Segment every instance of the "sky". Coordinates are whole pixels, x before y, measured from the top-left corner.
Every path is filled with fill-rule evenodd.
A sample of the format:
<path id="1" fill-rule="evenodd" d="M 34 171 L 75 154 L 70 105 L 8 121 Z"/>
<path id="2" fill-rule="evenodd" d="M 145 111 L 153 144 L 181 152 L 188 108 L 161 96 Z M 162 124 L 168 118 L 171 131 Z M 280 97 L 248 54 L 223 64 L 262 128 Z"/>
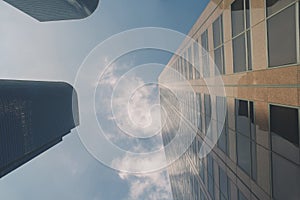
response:
<path id="1" fill-rule="evenodd" d="M 187 34 L 207 4 L 207 0 L 102 0 L 95 12 L 88 19 L 40 23 L 10 6 L 2 1 L 0 3 L 0 78 L 5 79 L 45 80 L 64 81 L 74 85 L 77 72 L 88 58 L 93 49 L 116 34 L 136 28 L 151 27 L 166 28 Z M 78 131 L 74 129 L 71 133 L 64 137 L 62 142 L 36 158 L 4 177 L 0 179 L 0 199 L 18 200 L 29 199 L 42 199 L 107 200 L 172 199 L 168 175 L 165 169 L 157 170 L 150 173 L 141 173 L 135 174 L 119 171 L 111 168 L 122 168 L 131 169 L 132 165 L 149 165 L 152 161 L 133 163 L 124 158 L 115 160 L 114 165 L 108 166 L 97 160 L 85 146 Z M 97 119 L 107 137 L 114 144 L 126 150 L 139 153 L 160 148 L 162 144 L 160 135 L 150 135 L 160 128 L 158 85 L 146 83 L 157 82 L 157 78 L 162 68 L 166 65 L 172 54 L 159 50 L 144 49 L 123 55 L 104 69 L 111 55 L 96 55 L 99 69 L 103 70 L 103 76 L 98 80 L 95 93 L 95 109 Z M 151 140 L 131 139 L 125 133 L 129 133 L 136 137 L 143 137 L 152 136 Z M 109 46 L 113 51 L 121 46 Z M 124 107 L 128 108 L 128 112 L 123 111 Z M 113 152 L 104 152 L 108 155 Z M 163 158 L 159 157 L 155 162 Z M 139 88 L 135 86 L 144 86 Z"/>

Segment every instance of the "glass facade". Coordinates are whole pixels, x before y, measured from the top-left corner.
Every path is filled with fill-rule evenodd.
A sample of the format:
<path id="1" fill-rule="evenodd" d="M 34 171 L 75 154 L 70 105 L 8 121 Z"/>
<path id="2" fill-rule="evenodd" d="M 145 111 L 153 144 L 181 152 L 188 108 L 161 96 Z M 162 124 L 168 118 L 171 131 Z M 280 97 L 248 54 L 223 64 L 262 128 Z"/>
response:
<path id="1" fill-rule="evenodd" d="M 28 0 L 24 1 L 16 0 L 3 0 L 6 2 L 41 22 L 48 21 L 66 20 L 75 19 L 81 19 L 87 17 L 93 13 L 98 6 L 99 0 L 91 0 L 87 1 L 81 0 L 50 0 L 52 1 L 44 0 Z"/>
<path id="2" fill-rule="evenodd" d="M 201 73 L 197 74 L 193 72 L 194 81 L 187 87 L 183 81 L 175 77 L 169 82 L 170 90 L 175 90 L 179 100 L 188 103 L 176 104 L 180 109 L 174 110 L 170 108 L 166 113 L 166 118 L 172 118 L 169 122 L 170 127 L 177 127 L 172 129 L 172 134 L 178 133 L 187 134 L 193 131 L 196 135 L 187 151 L 168 167 L 174 199 L 224 199 L 253 200 L 264 199 L 271 200 L 300 199 L 299 187 L 300 183 L 300 154 L 299 145 L 300 141 L 299 124 L 300 107 L 299 44 L 299 23 L 300 19 L 299 10 L 299 1 L 293 0 L 284 1 L 280 0 L 244 0 L 224 1 L 211 1 L 189 34 L 196 41 L 200 41 L 201 49 L 197 49 L 197 45 L 188 41 L 183 43 L 179 49 L 181 53 L 192 51 L 191 58 L 195 69 L 199 69 Z M 168 65 L 184 75 L 177 65 L 180 60 L 175 56 L 170 60 Z M 167 159 L 172 157 L 178 151 L 179 147 L 166 151 Z M 171 132 L 163 128 L 162 135 L 164 141 L 169 141 L 168 136 Z M 161 106 L 165 107 L 164 102 L 173 97 L 162 95 Z M 220 74 L 209 67 L 215 65 L 219 68 Z M 223 85 L 215 84 L 218 77 L 223 81 Z M 181 119 L 181 115 L 186 116 L 188 123 Z M 182 129 L 178 127 L 180 123 L 185 124 Z M 165 78 L 161 74 L 160 81 Z M 167 66 L 162 74 L 168 70 Z M 218 141 L 213 144 L 214 138 Z"/>
<path id="3" fill-rule="evenodd" d="M 79 124 L 77 104 L 77 101 L 73 95 L 73 89 L 70 85 L 63 83 L 40 82 L 20 81 L 16 81 L 0 80 L 0 143 L 0 177 L 2 177 L 45 151 L 61 141 L 63 136 L 70 132 L 70 130 Z"/>

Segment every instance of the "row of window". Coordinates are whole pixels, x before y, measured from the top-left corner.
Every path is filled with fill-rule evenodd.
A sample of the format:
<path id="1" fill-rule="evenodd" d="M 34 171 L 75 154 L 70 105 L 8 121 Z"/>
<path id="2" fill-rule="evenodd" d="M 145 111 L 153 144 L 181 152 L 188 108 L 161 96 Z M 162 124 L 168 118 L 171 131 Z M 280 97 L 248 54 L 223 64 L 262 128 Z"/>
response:
<path id="1" fill-rule="evenodd" d="M 276 105 L 269 105 L 269 126 L 271 147 L 271 166 L 270 170 L 271 174 L 272 192 L 274 199 L 281 199 L 284 197 L 300 197 L 300 192 L 298 188 L 300 184 L 300 176 L 299 121 L 299 108 L 295 108 Z M 168 130 L 163 130 L 163 135 L 165 139 L 168 134 L 169 137 L 164 142 L 165 145 L 171 141 L 177 133 L 183 135 L 188 131 L 193 131 L 185 126 L 178 126 L 180 120 L 173 108 L 175 104 L 178 104 L 178 97 L 185 100 L 176 106 L 178 111 L 180 107 L 186 112 L 185 118 L 191 122 L 194 126 L 198 126 L 199 130 L 205 134 L 209 132 L 208 128 L 211 123 L 212 111 L 212 103 L 210 95 L 197 93 L 185 92 L 178 92 L 175 96 L 166 91 L 161 90 L 161 95 L 165 97 L 160 99 L 163 104 L 169 119 L 168 124 L 170 124 Z M 235 114 L 236 150 L 237 166 L 249 176 L 252 180 L 256 182 L 258 178 L 257 151 L 256 135 L 255 108 L 255 103 L 247 100 L 235 99 Z M 222 130 L 217 144 L 219 149 L 227 155 L 229 154 L 229 147 L 228 126 L 227 113 L 223 111 L 227 106 L 227 102 L 226 98 L 217 96 L 215 100 L 215 105 L 216 119 L 215 119 L 217 130 Z M 188 155 L 199 168 L 199 175 L 203 181 L 206 177 L 204 174 L 203 161 L 197 157 L 197 152 L 199 152 L 202 142 L 198 135 L 198 139 L 192 143 L 190 152 L 188 150 Z M 215 194 L 213 185 L 215 185 L 213 171 L 213 161 L 209 157 L 207 161 L 207 187 L 208 191 L 211 195 Z M 176 156 L 180 147 L 179 147 L 172 152 L 167 153 Z M 226 197 L 225 185 L 221 193 Z M 238 195 L 243 200 L 243 194 Z M 181 97 L 179 93 L 183 93 Z M 196 120 L 192 120 L 193 116 Z M 168 99 L 169 102 L 164 102 Z M 202 119 L 204 123 L 201 123 Z"/>
<path id="2" fill-rule="evenodd" d="M 300 26 L 299 1 L 295 0 L 288 0 L 284 1 L 280 0 L 266 0 L 267 41 L 268 55 L 268 66 L 271 67 L 295 64 L 300 61 L 299 36 L 300 32 L 298 27 Z M 232 35 L 233 63 L 233 69 L 234 73 L 252 70 L 252 46 L 251 29 L 250 4 L 251 0 L 236 0 L 231 5 Z M 200 35 L 202 51 L 199 59 L 199 52 L 198 41 L 188 48 L 183 57 L 178 59 L 173 66 L 174 69 L 180 73 L 175 78 L 191 80 L 192 79 L 200 79 L 200 60 L 203 67 L 202 71 L 203 77 L 207 77 L 211 76 L 210 67 L 209 46 L 209 41 L 208 29 Z M 221 15 L 212 23 L 213 33 L 213 45 L 215 69 L 215 75 L 225 74 L 224 38 L 223 33 L 223 16 Z"/>
<path id="3" fill-rule="evenodd" d="M 299 138 L 299 109 L 274 105 L 270 105 L 270 132 L 271 136 L 272 174 L 273 195 L 279 199 L 284 196 L 295 197 L 300 195 L 299 191 L 296 186 L 300 184 L 300 161 Z M 256 136 L 255 113 L 254 103 L 250 101 L 235 99 L 235 112 L 236 148 L 237 164 L 253 181 L 257 181 L 257 149 Z M 227 114 L 226 117 L 225 124 L 223 125 L 219 123 L 219 119 L 225 116 L 219 111 L 227 105 L 225 97 L 216 97 L 216 106 L 217 126 L 224 127 L 218 141 L 218 148 L 228 155 L 228 129 Z M 211 118 L 211 99 L 209 95 L 204 94 L 204 109 L 200 108 L 199 111 L 204 110 L 205 130 L 204 134 L 207 133 Z M 214 168 L 210 158 L 208 158 L 208 189 L 209 193 L 214 194 L 213 189 L 214 182 L 212 169 Z M 204 179 L 204 172 L 202 167 L 202 162 L 200 159 L 200 177 Z M 284 175 L 287 169 L 291 175 L 288 179 Z M 296 183 L 291 187 L 287 188 L 289 182 Z M 196 93 L 197 99 L 201 99 L 201 95 Z M 202 131 L 202 126 L 198 128 Z M 198 104 L 201 108 L 201 103 Z M 242 200 L 244 198 L 240 195 Z M 201 125 L 201 119 L 199 123 Z"/>
<path id="4" fill-rule="evenodd" d="M 216 163 L 212 157 L 210 153 L 206 158 L 206 162 L 207 164 L 205 169 L 204 160 L 203 158 L 200 162 L 200 177 L 202 181 L 205 185 L 206 181 L 205 180 L 204 170 L 206 170 L 207 174 L 207 183 L 206 187 L 211 199 L 215 199 L 216 198 L 215 194 L 216 194 L 215 188 L 218 188 L 219 195 L 219 199 L 222 200 L 227 200 L 231 199 L 231 195 L 230 191 L 231 191 L 230 187 L 232 183 L 230 181 L 225 170 L 221 167 L 217 167 L 218 169 L 218 180 L 219 182 L 218 187 L 215 187 L 216 183 L 215 176 L 215 168 L 214 166 Z"/>

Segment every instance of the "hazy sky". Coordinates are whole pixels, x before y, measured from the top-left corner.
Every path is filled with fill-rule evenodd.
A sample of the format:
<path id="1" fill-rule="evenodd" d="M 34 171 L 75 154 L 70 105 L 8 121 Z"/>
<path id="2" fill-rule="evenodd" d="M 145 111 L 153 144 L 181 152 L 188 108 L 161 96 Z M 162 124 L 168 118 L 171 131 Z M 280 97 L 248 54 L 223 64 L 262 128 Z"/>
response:
<path id="1" fill-rule="evenodd" d="M 186 34 L 199 16 L 209 0 L 103 0 L 95 12 L 89 17 L 83 20 L 40 23 L 15 9 L 2 1 L 0 3 L 0 78 L 7 79 L 60 80 L 73 84 L 77 72 L 84 59 L 94 47 L 112 35 L 134 28 L 149 27 L 162 27 L 178 31 Z M 137 175 L 121 173 L 105 166 L 91 156 L 82 144 L 76 131 L 72 131 L 61 143 L 31 161 L 8 175 L 0 179 L 0 199 L 17 200 L 40 200 L 64 199 L 81 200 L 100 200 L 171 199 L 171 195 L 168 177 L 166 171 L 160 171 L 150 174 L 141 174 Z M 152 50 L 144 50 L 139 52 L 131 53 L 117 60 L 106 74 L 106 90 L 97 91 L 96 99 L 97 117 L 100 121 L 107 121 L 105 129 L 111 132 L 112 139 L 117 144 L 127 146 L 119 138 L 113 123 L 109 120 L 104 97 L 110 95 L 112 87 L 124 72 L 138 65 L 149 63 L 167 64 L 171 54 L 164 52 Z M 134 103 L 132 117 L 141 116 L 141 112 L 151 103 L 156 103 L 158 97 L 157 88 L 153 86 L 139 91 L 131 98 Z M 136 73 L 127 78 L 122 87 L 131 87 L 131 84 L 145 81 L 148 76 L 157 77 L 162 67 L 158 67 L 153 70 Z M 143 115 L 143 123 L 149 119 L 147 113 Z M 139 145 L 136 140 L 129 144 Z M 134 146 L 129 146 L 133 149 L 140 149 Z M 120 96 L 118 100 L 123 100 Z M 142 97 L 146 94 L 147 98 Z"/>

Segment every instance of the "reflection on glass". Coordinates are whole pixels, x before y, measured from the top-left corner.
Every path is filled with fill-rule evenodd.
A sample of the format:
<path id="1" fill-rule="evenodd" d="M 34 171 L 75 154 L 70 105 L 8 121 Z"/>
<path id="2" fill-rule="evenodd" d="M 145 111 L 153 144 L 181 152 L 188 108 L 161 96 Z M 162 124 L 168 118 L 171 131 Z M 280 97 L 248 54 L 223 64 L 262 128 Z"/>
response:
<path id="1" fill-rule="evenodd" d="M 246 71 L 246 55 L 245 38 L 245 34 L 243 34 L 237 37 L 238 38 L 233 39 L 233 59 L 234 71 L 235 73 L 238 72 Z"/>
<path id="2" fill-rule="evenodd" d="M 195 75 L 195 79 L 199 79 L 200 77 L 200 71 L 199 56 L 199 46 L 198 41 L 197 39 L 193 46 L 194 58 Z"/>
<path id="3" fill-rule="evenodd" d="M 219 179 L 220 195 L 220 200 L 228 200 L 230 199 L 229 195 L 230 191 L 229 185 L 228 181 L 229 182 L 228 178 L 224 170 L 220 167 L 219 168 Z"/>
<path id="4" fill-rule="evenodd" d="M 210 69 L 209 56 L 208 37 L 208 32 L 206 29 L 206 31 L 202 33 L 201 37 L 202 53 L 202 61 L 203 73 L 203 77 L 209 77 L 210 75 Z"/>
<path id="5" fill-rule="evenodd" d="M 231 6 L 231 10 L 232 28 L 232 35 L 233 37 L 238 35 L 239 34 L 244 31 L 245 27 L 244 20 L 244 0 L 237 0 L 233 2 Z"/>
<path id="6" fill-rule="evenodd" d="M 279 11 L 283 8 L 287 6 L 293 2 L 295 2 L 298 0 L 266 0 L 267 14 L 267 16 L 269 16 Z"/>
<path id="7" fill-rule="evenodd" d="M 214 62 L 222 74 L 210 74 L 209 65 L 206 52 L 202 50 L 198 58 L 195 45 L 181 47 L 184 53 L 192 46 L 194 65 L 200 64 L 203 69 L 203 76 L 193 82 L 194 95 L 195 107 L 190 106 L 187 115 L 192 118 L 197 112 L 194 127 L 197 131 L 197 136 L 183 158 L 175 162 L 168 169 L 172 178 L 174 187 L 179 187 L 174 194 L 174 199 L 210 199 L 236 199 L 240 200 L 253 199 L 299 199 L 300 171 L 299 128 L 299 81 L 297 60 L 299 28 L 297 19 L 300 5 L 299 1 L 293 0 L 268 0 L 264 1 L 236 0 L 231 3 L 227 1 L 220 2 L 219 8 L 212 11 L 211 17 L 193 30 L 198 30 L 194 37 L 200 37 L 202 48 L 214 54 Z M 207 91 L 207 84 L 212 84 L 215 77 L 222 78 L 227 96 L 223 97 L 217 91 Z M 216 132 L 221 133 L 216 145 L 212 146 L 212 150 L 209 155 L 203 158 L 200 148 L 203 144 L 211 145 L 211 136 L 215 136 Z M 222 71 L 225 61 L 232 61 L 232 66 L 226 66 L 229 72 Z M 232 27 L 222 27 L 226 20 L 232 20 Z M 223 34 L 233 35 L 224 45 Z M 173 86 L 179 90 L 185 90 L 176 80 Z M 226 2 L 228 6 L 221 15 L 219 11 Z M 227 113 L 222 112 L 222 107 L 227 108 Z M 225 45 L 232 43 L 232 50 Z M 231 16 L 226 15 L 225 11 L 231 12 Z M 183 96 L 187 97 L 191 94 L 186 92 Z M 212 34 L 208 35 L 208 30 L 213 30 Z M 251 18 L 255 20 L 255 24 L 252 24 Z M 220 121 L 225 116 L 225 122 Z M 268 66 L 282 66 L 272 68 Z M 170 112 L 171 116 L 176 113 Z M 182 176 L 178 176 L 179 171 Z"/>
<path id="8" fill-rule="evenodd" d="M 295 5 L 294 5 L 284 10 L 267 20 L 268 36 L 268 49 L 269 55 L 268 59 L 270 67 L 283 65 L 297 63 L 297 52 L 296 47 L 297 49 L 296 34 L 296 24 Z"/>

